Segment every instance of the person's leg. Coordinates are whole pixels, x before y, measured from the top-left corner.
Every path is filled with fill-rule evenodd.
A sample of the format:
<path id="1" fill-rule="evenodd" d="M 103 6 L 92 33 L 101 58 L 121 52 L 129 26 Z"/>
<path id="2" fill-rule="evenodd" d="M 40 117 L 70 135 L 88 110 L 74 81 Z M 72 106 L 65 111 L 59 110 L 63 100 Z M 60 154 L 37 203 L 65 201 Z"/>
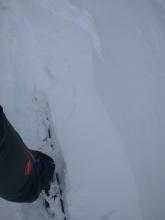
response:
<path id="1" fill-rule="evenodd" d="M 1 106 L 0 107 L 0 164 L 0 173 L 1 177 L 0 186 L 0 197 L 10 201 L 17 202 L 32 202 L 36 200 L 41 192 L 41 188 L 39 178 L 35 168 L 31 165 L 33 164 L 33 160 L 29 153 L 27 146 L 24 143 L 22 139 L 18 133 L 11 124 L 6 117 Z"/>
<path id="2" fill-rule="evenodd" d="M 46 155 L 38 151 L 30 151 L 23 141 L 19 134 L 7 119 L 3 111 L 3 109 L 0 105 L 0 137 L 1 135 L 0 142 L 0 173 L 1 177 L 0 186 L 0 196 L 7 200 L 17 202 L 31 202 L 35 201 L 38 197 L 42 189 L 47 189 L 51 180 L 53 179 L 53 174 L 55 169 L 55 165 L 53 159 Z"/>

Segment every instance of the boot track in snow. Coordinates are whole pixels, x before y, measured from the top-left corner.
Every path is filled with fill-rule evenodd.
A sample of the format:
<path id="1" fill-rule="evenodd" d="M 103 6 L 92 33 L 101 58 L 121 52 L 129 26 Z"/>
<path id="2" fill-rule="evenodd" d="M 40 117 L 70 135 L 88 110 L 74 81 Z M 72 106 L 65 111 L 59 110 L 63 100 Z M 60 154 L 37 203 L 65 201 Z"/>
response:
<path id="1" fill-rule="evenodd" d="M 65 194 L 65 162 L 62 155 L 61 148 L 56 135 L 50 107 L 47 96 L 41 92 L 35 90 L 31 100 L 27 99 L 29 109 L 27 115 L 31 118 L 27 118 L 31 123 L 31 120 L 33 124 L 29 123 L 33 132 L 33 137 L 37 146 L 37 150 L 41 151 L 45 153 L 54 159 L 56 167 L 52 183 L 50 185 L 50 190 L 47 192 L 43 190 L 40 195 L 37 201 L 31 204 L 23 204 L 21 207 L 23 218 L 25 220 L 32 220 L 38 218 L 42 220 L 68 220 L 67 209 L 67 205 Z"/>

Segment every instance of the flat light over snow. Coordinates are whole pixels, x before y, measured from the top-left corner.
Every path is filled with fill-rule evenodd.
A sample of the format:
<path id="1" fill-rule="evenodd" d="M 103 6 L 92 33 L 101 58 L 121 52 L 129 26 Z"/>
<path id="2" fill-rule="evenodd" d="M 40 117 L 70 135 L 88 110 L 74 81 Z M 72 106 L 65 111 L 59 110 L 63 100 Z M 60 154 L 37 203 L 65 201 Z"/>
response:
<path id="1" fill-rule="evenodd" d="M 21 135 L 27 145 L 33 149 L 37 149 L 35 129 L 41 125 L 36 122 L 31 100 L 36 91 L 40 91 L 48 96 L 56 132 L 66 166 L 65 180 L 65 192 L 67 211 L 70 220 L 165 220 L 165 214 L 165 164 L 164 160 L 165 150 L 165 105 L 164 101 L 165 93 L 165 4 L 164 0 L 75 0 L 0 0 L 0 103 L 4 108 L 6 115 Z M 21 205 L 0 200 L 0 218 L 8 220 L 33 220 L 37 218 L 31 209 L 32 205 Z M 39 209 L 40 219 L 47 220 Z"/>

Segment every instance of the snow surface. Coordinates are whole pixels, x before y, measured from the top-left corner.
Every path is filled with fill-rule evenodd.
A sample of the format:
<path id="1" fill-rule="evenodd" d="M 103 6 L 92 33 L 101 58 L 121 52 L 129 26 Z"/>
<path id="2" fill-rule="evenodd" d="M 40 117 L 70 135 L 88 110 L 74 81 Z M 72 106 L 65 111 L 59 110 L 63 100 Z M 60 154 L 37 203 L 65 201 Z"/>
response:
<path id="1" fill-rule="evenodd" d="M 0 0 L 0 102 L 3 106 L 8 117 L 29 147 L 37 149 L 34 131 L 36 126 L 31 109 L 30 100 L 36 90 L 42 91 L 47 94 L 52 112 L 57 135 L 60 143 L 67 170 L 65 179 L 66 183 L 66 196 L 69 215 L 71 220 L 165 220 L 165 174 L 164 167 L 165 119 L 164 115 L 165 109 L 164 99 L 165 91 L 165 31 L 164 27 L 165 21 L 165 0 L 70 0 Z M 20 205 L 0 200 L 0 218 L 8 220 L 24 220 L 24 211 Z M 33 211 L 29 207 L 29 213 Z"/>

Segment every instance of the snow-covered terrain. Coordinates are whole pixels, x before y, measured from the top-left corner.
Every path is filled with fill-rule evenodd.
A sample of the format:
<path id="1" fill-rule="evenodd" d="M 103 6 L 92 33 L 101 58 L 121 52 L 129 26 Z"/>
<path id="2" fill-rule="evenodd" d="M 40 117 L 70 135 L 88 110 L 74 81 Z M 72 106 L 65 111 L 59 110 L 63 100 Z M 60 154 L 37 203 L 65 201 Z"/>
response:
<path id="1" fill-rule="evenodd" d="M 34 120 L 35 114 L 32 107 L 31 100 L 36 91 L 41 91 L 48 96 L 56 132 L 61 148 L 66 167 L 65 184 L 65 193 L 68 213 L 71 220 L 165 220 L 165 173 L 164 169 L 165 139 L 165 105 L 164 101 L 165 91 L 165 0 L 159 0 L 59 0 L 0 0 L 0 103 L 4 108 L 9 119 L 19 132 L 28 146 L 35 149 L 39 147 L 36 143 L 36 127 L 40 125 Z M 24 220 L 33 215 L 31 205 L 24 206 L 0 200 L 0 218 L 8 220 Z"/>

